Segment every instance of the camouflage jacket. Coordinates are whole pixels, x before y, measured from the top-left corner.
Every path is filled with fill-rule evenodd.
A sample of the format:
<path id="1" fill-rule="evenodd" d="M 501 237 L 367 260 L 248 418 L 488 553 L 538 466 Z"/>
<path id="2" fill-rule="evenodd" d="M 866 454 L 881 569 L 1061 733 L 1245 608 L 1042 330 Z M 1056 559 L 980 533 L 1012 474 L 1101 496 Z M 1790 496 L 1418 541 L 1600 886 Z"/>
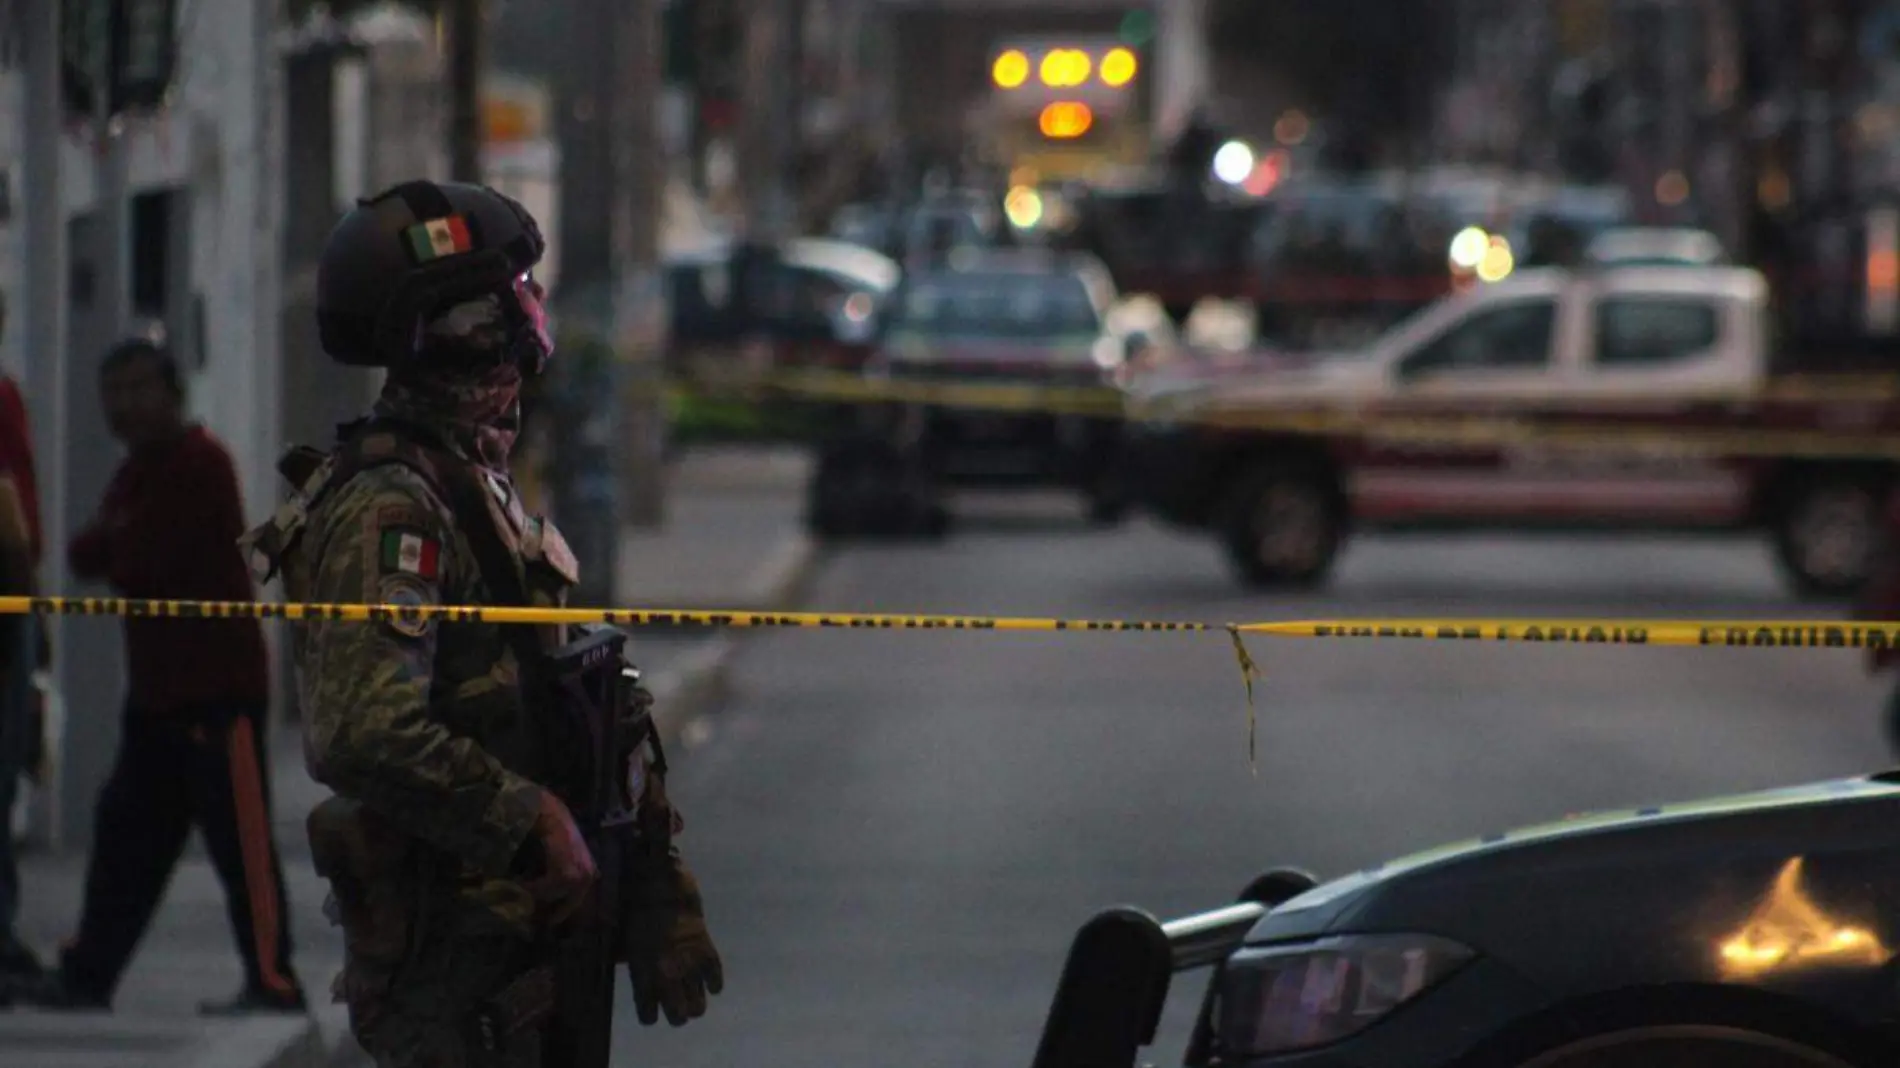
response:
<path id="1" fill-rule="evenodd" d="M 313 777 L 449 859 L 454 897 L 486 909 L 526 935 L 532 929 L 533 903 L 513 864 L 533 825 L 539 804 L 537 739 L 525 706 L 518 660 L 498 625 L 479 623 L 310 621 L 294 625 L 293 656 L 299 683 L 307 764 Z M 468 536 L 433 481 L 401 462 L 371 467 L 337 486 L 335 453 L 308 474 L 273 519 L 246 535 L 243 544 L 261 582 L 280 572 L 290 602 L 416 605 L 492 603 Z M 578 577 L 574 558 L 558 531 L 544 518 L 527 515 L 507 473 L 477 467 L 486 486 L 490 517 L 513 554 L 532 603 L 558 607 Z M 403 447 L 393 436 L 377 430 L 359 445 L 372 454 Z M 559 628 L 540 628 L 547 649 L 566 640 Z"/>

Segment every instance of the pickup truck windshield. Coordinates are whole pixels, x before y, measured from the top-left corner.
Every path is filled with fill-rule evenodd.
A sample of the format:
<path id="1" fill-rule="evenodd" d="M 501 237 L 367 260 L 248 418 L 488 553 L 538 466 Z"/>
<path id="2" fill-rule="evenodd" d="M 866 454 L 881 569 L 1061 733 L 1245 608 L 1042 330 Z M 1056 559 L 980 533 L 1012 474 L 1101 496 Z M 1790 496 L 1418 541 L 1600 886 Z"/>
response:
<path id="1" fill-rule="evenodd" d="M 924 333 L 990 337 L 1043 338 L 1096 332 L 1101 324 L 1083 281 L 1074 275 L 1001 272 L 946 275 L 919 279 L 907 288 L 893 328 Z"/>

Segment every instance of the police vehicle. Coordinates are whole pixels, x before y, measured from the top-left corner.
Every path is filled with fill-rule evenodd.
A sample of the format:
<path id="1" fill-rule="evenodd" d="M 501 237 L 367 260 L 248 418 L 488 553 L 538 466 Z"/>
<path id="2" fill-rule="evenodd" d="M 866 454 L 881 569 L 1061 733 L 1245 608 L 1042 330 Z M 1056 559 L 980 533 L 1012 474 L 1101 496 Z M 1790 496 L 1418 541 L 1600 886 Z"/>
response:
<path id="1" fill-rule="evenodd" d="M 1285 1068 L 1878 1068 L 1900 1063 L 1900 777 L 1894 772 L 1682 804 L 1590 815 L 1445 846 L 1322 883 L 1293 868 L 1255 878 L 1235 905 L 1163 923 L 1132 907 L 1104 911 L 1078 933 L 1047 1022 L 1034 1068 L 1132 1068 L 1153 1038 L 1172 976 L 1197 969 L 1213 969 L 1183 1064 Z"/>

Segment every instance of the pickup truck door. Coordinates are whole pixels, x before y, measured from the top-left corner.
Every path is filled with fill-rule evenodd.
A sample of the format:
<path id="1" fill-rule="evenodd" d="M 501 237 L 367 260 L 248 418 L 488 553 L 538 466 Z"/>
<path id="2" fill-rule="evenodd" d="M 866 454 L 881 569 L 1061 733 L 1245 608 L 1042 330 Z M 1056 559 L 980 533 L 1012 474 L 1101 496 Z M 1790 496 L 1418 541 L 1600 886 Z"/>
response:
<path id="1" fill-rule="evenodd" d="M 1510 295 L 1478 305 L 1395 358 L 1390 367 L 1389 393 L 1369 410 L 1370 429 L 1355 442 L 1349 487 L 1354 513 L 1366 519 L 1387 522 L 1434 521 L 1482 522 L 1547 507 L 1554 498 L 1550 479 L 1508 465 L 1506 444 L 1498 440 L 1419 439 L 1401 433 L 1405 425 L 1496 427 L 1521 417 L 1529 403 L 1560 390 L 1567 336 L 1575 332 L 1574 298 L 1554 288 Z M 1381 433 L 1380 422 L 1399 433 Z"/>
<path id="2" fill-rule="evenodd" d="M 1737 425 L 1764 373 L 1757 306 L 1714 288 L 1659 283 L 1654 279 L 1605 280 L 1582 302 L 1580 360 L 1576 373 L 1542 416 L 1566 423 L 1589 443 L 1588 447 L 1519 446 L 1508 451 L 1505 462 L 1513 469 L 1563 481 L 1575 516 L 1626 525 L 1682 527 L 1727 525 L 1746 517 L 1750 485 L 1742 464 L 1670 443 L 1667 433 L 1674 427 Z"/>

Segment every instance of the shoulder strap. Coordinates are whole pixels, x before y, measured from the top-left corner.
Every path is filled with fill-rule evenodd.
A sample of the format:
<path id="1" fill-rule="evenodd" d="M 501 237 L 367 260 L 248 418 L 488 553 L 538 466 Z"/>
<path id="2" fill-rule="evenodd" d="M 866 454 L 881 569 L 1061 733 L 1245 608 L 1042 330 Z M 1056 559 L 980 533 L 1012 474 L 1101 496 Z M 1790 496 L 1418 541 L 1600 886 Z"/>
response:
<path id="1" fill-rule="evenodd" d="M 386 416 L 351 425 L 340 453 L 335 484 L 340 485 L 359 472 L 390 463 L 399 463 L 417 472 L 445 501 L 473 552 L 477 568 L 497 606 L 531 607 L 515 554 L 503 541 L 474 465 L 454 454 L 433 430 Z M 543 652 L 531 626 L 504 624 L 501 631 L 513 649 L 523 674 L 536 671 Z M 361 447 L 366 437 L 379 431 L 390 433 L 400 443 L 394 448 L 372 452 Z"/>

